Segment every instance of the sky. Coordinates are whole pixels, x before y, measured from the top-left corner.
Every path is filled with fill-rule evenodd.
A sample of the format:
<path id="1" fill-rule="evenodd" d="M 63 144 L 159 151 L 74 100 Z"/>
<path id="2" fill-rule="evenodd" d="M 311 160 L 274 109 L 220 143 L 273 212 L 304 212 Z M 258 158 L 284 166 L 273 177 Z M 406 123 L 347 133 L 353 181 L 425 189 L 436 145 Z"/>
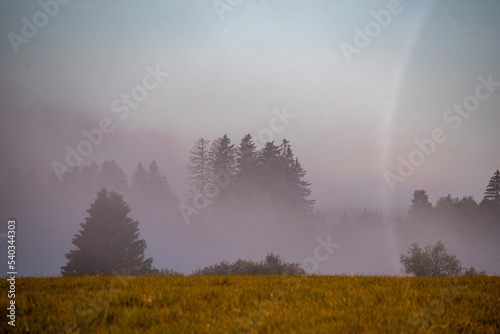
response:
<path id="1" fill-rule="evenodd" d="M 185 191 L 184 172 L 191 146 L 200 137 L 214 139 L 226 133 L 236 144 L 249 132 L 260 146 L 269 138 L 278 142 L 287 137 L 306 171 L 319 210 L 352 210 L 362 208 L 406 212 L 414 189 L 426 189 L 432 202 L 449 193 L 455 196 L 473 195 L 479 202 L 489 179 L 500 166 L 500 88 L 493 83 L 500 82 L 500 1 L 474 1 L 300 1 L 258 0 L 206 1 L 31 1 L 0 1 L 0 52 L 1 150 L 0 175 L 4 176 L 9 166 L 37 167 L 43 177 L 53 172 L 53 162 L 64 163 L 67 145 L 75 149 L 84 136 L 81 131 L 99 128 L 102 119 L 111 119 L 113 128 L 81 163 L 89 164 L 94 160 L 115 159 L 130 175 L 139 161 L 158 160 L 174 191 L 181 196 Z M 414 161 L 411 173 L 399 173 L 400 158 Z M 459 113 L 449 109 L 466 102 L 471 103 L 473 111 Z M 126 95 L 140 97 L 128 107 L 122 99 Z M 427 154 L 417 147 L 416 140 L 427 144 Z M 484 85 L 484 80 L 493 82 L 490 92 Z M 474 97 L 478 89 L 483 100 Z M 28 27 L 36 23 L 35 32 Z"/>

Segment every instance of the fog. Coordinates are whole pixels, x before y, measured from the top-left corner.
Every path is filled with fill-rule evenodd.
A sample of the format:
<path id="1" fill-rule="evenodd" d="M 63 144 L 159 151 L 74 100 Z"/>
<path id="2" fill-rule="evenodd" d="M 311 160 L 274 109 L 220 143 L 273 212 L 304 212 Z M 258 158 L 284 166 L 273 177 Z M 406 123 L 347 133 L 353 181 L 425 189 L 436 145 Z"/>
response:
<path id="1" fill-rule="evenodd" d="M 401 1 L 395 8 L 392 1 L 361 0 L 345 2 L 245 1 L 222 12 L 210 1 L 193 1 L 152 3 L 88 1 L 60 4 L 44 25 L 32 23 L 35 14 L 45 10 L 35 1 L 0 2 L 0 46 L 0 252 L 7 255 L 7 220 L 16 219 L 17 270 L 21 276 L 58 276 L 75 237 L 101 187 L 117 191 L 131 207 L 129 216 L 139 222 L 140 237 L 147 241 L 146 257 L 153 257 L 156 269 L 164 267 L 185 273 L 225 260 L 249 259 L 260 262 L 270 251 L 321 274 L 401 275 L 399 258 L 414 241 L 423 246 L 442 240 L 465 266 L 500 274 L 500 219 L 485 208 L 484 193 L 492 174 L 499 169 L 500 80 L 499 3 L 495 1 Z M 294 158 L 299 158 L 312 194 L 303 198 L 316 201 L 310 213 L 285 200 L 290 192 L 272 186 L 276 172 L 259 168 L 257 182 L 241 182 L 237 166 L 230 171 L 229 187 L 217 185 L 222 195 L 186 219 L 186 206 L 195 207 L 187 168 L 194 141 L 203 138 L 214 141 L 226 134 L 236 149 L 245 135 L 251 135 L 258 151 L 271 141 L 277 146 L 289 139 Z M 133 176 L 139 162 L 147 169 L 154 160 L 169 184 L 165 189 L 133 188 Z M 424 189 L 434 210 L 425 218 L 413 218 L 409 212 L 415 190 Z M 441 198 L 448 194 L 458 198 L 447 212 Z M 476 203 L 465 213 L 466 202 L 458 199 L 471 195 Z M 377 25 L 381 31 L 365 35 L 368 24 Z M 331 253 L 322 246 L 328 238 L 335 247 Z M 101 167 L 112 160 L 116 163 L 105 173 Z M 26 20 L 36 28 L 29 37 Z M 7 272 L 7 261 L 0 261 L 0 270 Z M 381 13 L 391 13 L 382 24 Z"/>

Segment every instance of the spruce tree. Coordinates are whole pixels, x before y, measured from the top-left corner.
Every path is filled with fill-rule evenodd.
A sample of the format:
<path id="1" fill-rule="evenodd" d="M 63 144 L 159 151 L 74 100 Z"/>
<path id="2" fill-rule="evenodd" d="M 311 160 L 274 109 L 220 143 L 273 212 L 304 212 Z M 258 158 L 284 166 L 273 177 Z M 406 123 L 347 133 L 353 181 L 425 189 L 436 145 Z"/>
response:
<path id="1" fill-rule="evenodd" d="M 187 167 L 187 171 L 188 175 L 187 180 L 188 184 L 191 185 L 190 196 L 193 197 L 195 193 L 204 193 L 206 184 L 209 182 L 209 145 L 210 141 L 203 138 L 199 138 L 201 139 L 196 140 L 193 147 L 190 152 L 189 161 Z"/>
<path id="2" fill-rule="evenodd" d="M 247 134 L 241 141 L 239 146 L 236 151 L 237 158 L 236 159 L 236 163 L 237 177 L 239 181 L 245 180 L 249 180 L 254 173 L 256 172 L 257 160 L 256 146 L 254 143 L 251 135 Z"/>
<path id="3" fill-rule="evenodd" d="M 227 193 L 229 189 L 228 186 L 235 182 L 236 168 L 236 150 L 226 134 L 224 136 L 213 141 L 211 147 L 209 154 L 209 169 L 211 186 L 210 189 L 205 189 L 205 194 L 209 197 L 214 199 L 218 197 L 223 193 Z"/>
<path id="4" fill-rule="evenodd" d="M 273 142 L 267 142 L 264 146 L 259 152 L 258 157 L 258 174 L 259 182 L 263 187 L 264 190 L 269 197 L 273 192 L 275 194 L 279 192 L 280 185 L 283 182 L 280 180 L 281 170 L 280 148 L 274 144 L 274 140 Z"/>
<path id="5" fill-rule="evenodd" d="M 101 165 L 99 177 L 100 177 L 100 186 L 105 187 L 111 190 L 118 191 L 124 190 L 128 188 L 128 179 L 125 173 L 118 165 L 114 160 L 108 161 L 110 160 L 104 160 L 103 164 Z"/>
<path id="6" fill-rule="evenodd" d="M 127 216 L 130 211 L 129 206 L 125 203 L 121 195 L 113 191 L 109 192 L 104 188 L 97 193 L 97 197 L 87 211 L 89 216 L 85 218 L 85 222 L 80 224 L 81 228 L 71 242 L 77 247 L 65 255 L 68 260 L 67 266 L 61 267 L 61 273 L 66 276 L 97 275 L 114 275 L 118 274 L 135 275 L 146 274 L 152 271 L 152 258 L 144 259 L 144 252 L 147 244 L 143 239 L 139 239 L 138 222 Z"/>
<path id="7" fill-rule="evenodd" d="M 496 170 L 494 174 L 490 179 L 484 193 L 483 199 L 493 201 L 499 204 L 500 204 L 500 171 Z"/>
<path id="8" fill-rule="evenodd" d="M 142 195 L 146 190 L 148 186 L 148 173 L 146 169 L 144 167 L 140 161 L 133 174 L 131 184 L 131 191 L 137 195 Z"/>
<path id="9" fill-rule="evenodd" d="M 154 195 L 162 197 L 169 192 L 169 185 L 167 180 L 164 174 L 161 174 L 160 170 L 156 161 L 154 159 L 148 167 L 147 175 L 148 177 L 148 185 Z"/>

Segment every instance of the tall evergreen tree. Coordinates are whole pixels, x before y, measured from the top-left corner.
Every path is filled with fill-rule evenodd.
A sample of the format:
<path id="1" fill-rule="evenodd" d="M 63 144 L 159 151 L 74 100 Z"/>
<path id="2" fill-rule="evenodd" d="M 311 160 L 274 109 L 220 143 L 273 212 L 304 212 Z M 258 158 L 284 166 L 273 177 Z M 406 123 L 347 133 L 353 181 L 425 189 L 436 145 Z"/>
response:
<path id="1" fill-rule="evenodd" d="M 161 174 L 160 170 L 156 161 L 154 159 L 148 167 L 147 175 L 148 177 L 148 184 L 150 189 L 152 189 L 153 193 L 158 196 L 162 196 L 168 193 L 169 189 L 169 185 L 167 180 L 164 174 Z"/>
<path id="2" fill-rule="evenodd" d="M 500 171 L 496 170 L 494 174 L 490 179 L 484 193 L 483 199 L 493 201 L 499 204 L 500 204 Z"/>
<path id="3" fill-rule="evenodd" d="M 199 138 L 201 139 L 196 140 L 193 147 L 190 152 L 189 161 L 187 168 L 188 178 L 187 176 L 187 181 L 192 187 L 190 196 L 194 196 L 195 192 L 203 194 L 205 190 L 206 185 L 209 181 L 209 145 L 210 141 L 203 138 Z"/>
<path id="4" fill-rule="evenodd" d="M 209 170 L 211 181 L 213 185 L 210 189 L 206 189 L 206 193 L 208 191 L 212 193 L 205 195 L 215 198 L 228 191 L 230 185 L 235 181 L 236 169 L 236 150 L 226 134 L 224 136 L 213 141 L 209 153 Z M 216 183 L 217 187 L 214 187 Z"/>
<path id="5" fill-rule="evenodd" d="M 500 222 L 500 171 L 496 170 L 494 174 L 490 179 L 484 193 L 483 199 L 479 205 L 479 209 L 483 223 L 487 226 L 499 226 Z"/>
<path id="6" fill-rule="evenodd" d="M 115 192 L 109 192 L 104 188 L 97 193 L 97 197 L 87 211 L 89 215 L 81 225 L 81 228 L 71 242 L 78 248 L 66 254 L 68 261 L 66 266 L 61 267 L 61 273 L 66 276 L 97 275 L 113 275 L 118 274 L 137 275 L 149 273 L 152 269 L 152 258 L 144 259 L 144 252 L 147 244 L 143 239 L 139 239 L 138 222 L 128 217 L 130 209 L 121 196 Z"/>
<path id="7" fill-rule="evenodd" d="M 128 179 L 125 173 L 118 165 L 114 160 L 104 160 L 103 164 L 101 165 L 99 177 L 100 179 L 100 186 L 105 187 L 111 190 L 118 191 L 125 190 L 128 186 Z"/>
<path id="8" fill-rule="evenodd" d="M 148 173 L 146 169 L 144 167 L 140 161 L 133 174 L 131 182 L 131 191 L 137 195 L 142 195 L 146 190 L 148 186 L 149 182 Z"/>
<path id="9" fill-rule="evenodd" d="M 235 163 L 236 154 L 236 150 L 229 139 L 226 134 L 224 136 L 213 141 L 211 147 L 209 155 L 210 159 L 210 172 L 212 177 L 216 177 L 220 172 L 225 172 L 229 174 L 229 176 L 234 176 L 236 164 Z"/>
<path id="10" fill-rule="evenodd" d="M 239 181 L 244 180 L 248 180 L 252 175 L 256 173 L 257 163 L 257 157 L 256 146 L 254 143 L 251 135 L 247 134 L 241 141 L 239 146 L 236 151 L 237 158 L 236 159 L 237 166 L 236 167 L 237 173 L 237 177 Z"/>
<path id="11" fill-rule="evenodd" d="M 273 193 L 276 193 L 282 183 L 280 177 L 281 173 L 281 169 L 280 148 L 274 144 L 274 140 L 273 142 L 267 142 L 264 146 L 259 152 L 258 157 L 258 178 L 268 196 L 269 196 Z"/>
<path id="12" fill-rule="evenodd" d="M 297 157 L 295 157 L 292 151 L 290 142 L 284 138 L 280 147 L 280 171 L 283 190 L 290 204 L 299 209 L 305 213 L 309 213 L 312 211 L 315 201 L 307 198 L 311 195 L 310 182 L 304 180 L 306 173 L 302 167 Z"/>

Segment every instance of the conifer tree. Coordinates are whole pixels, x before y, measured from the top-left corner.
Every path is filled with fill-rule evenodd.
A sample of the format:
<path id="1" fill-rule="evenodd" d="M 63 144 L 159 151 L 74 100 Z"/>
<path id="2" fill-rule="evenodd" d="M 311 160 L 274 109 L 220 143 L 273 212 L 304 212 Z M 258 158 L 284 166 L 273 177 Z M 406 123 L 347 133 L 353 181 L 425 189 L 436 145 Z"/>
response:
<path id="1" fill-rule="evenodd" d="M 187 181 L 192 187 L 190 197 L 194 196 L 194 193 L 199 193 L 203 194 L 206 186 L 209 181 L 209 145 L 210 141 L 203 138 L 199 138 L 201 139 L 196 140 L 192 149 L 191 150 L 189 158 L 189 162 L 187 166 L 187 172 L 188 174 Z"/>
<path id="2" fill-rule="evenodd" d="M 236 169 L 236 150 L 226 134 L 224 136 L 213 141 L 209 153 L 209 170 L 211 186 L 210 189 L 205 189 L 205 194 L 214 199 L 220 196 L 220 195 L 229 191 L 229 186 L 235 181 Z"/>
<path id="3" fill-rule="evenodd" d="M 236 151 L 237 158 L 236 159 L 237 167 L 236 165 L 237 172 L 237 176 L 238 180 L 248 180 L 252 175 L 256 173 L 257 163 L 257 157 L 256 146 L 254 143 L 251 135 L 247 134 L 241 141 L 239 146 Z"/>
<path id="4" fill-rule="evenodd" d="M 133 174 L 131 184 L 131 189 L 134 193 L 139 195 L 145 192 L 148 186 L 149 181 L 148 177 L 148 173 L 146 169 L 144 167 L 140 161 Z"/>
<path id="5" fill-rule="evenodd" d="M 130 209 L 119 194 L 113 191 L 109 192 L 104 188 L 97 193 L 97 197 L 93 203 L 87 211 L 89 216 L 85 218 L 85 222 L 80 224 L 81 228 L 71 242 L 77 247 L 65 255 L 68 260 L 67 266 L 61 267 L 61 273 L 66 276 L 97 275 L 114 275 L 118 274 L 137 275 L 151 273 L 152 258 L 144 259 L 144 252 L 147 244 L 143 239 L 139 239 L 138 222 L 128 217 Z"/>
<path id="6" fill-rule="evenodd" d="M 499 204 L 500 204 L 500 171 L 496 170 L 494 174 L 490 179 L 484 193 L 483 199 L 493 201 Z"/>
<path id="7" fill-rule="evenodd" d="M 118 191 L 124 190 L 128 188 L 128 179 L 125 173 L 118 165 L 114 160 L 104 160 L 103 164 L 101 165 L 99 177 L 100 179 L 100 186 L 105 187 L 111 190 Z"/>

